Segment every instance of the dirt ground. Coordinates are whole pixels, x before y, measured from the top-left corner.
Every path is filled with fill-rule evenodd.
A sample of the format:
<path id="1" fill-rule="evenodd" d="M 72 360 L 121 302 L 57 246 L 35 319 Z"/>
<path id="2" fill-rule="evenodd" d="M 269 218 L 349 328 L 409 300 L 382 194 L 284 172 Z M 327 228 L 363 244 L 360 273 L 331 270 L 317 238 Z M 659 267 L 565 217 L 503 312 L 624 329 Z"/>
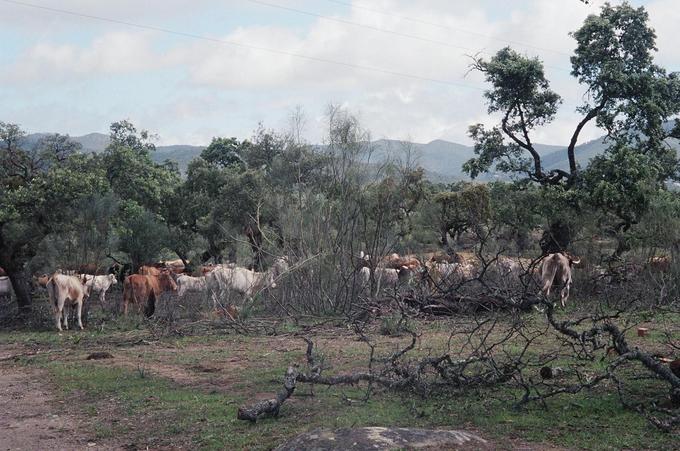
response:
<path id="1" fill-rule="evenodd" d="M 68 450 L 87 449 L 110 450 L 123 448 L 114 444 L 93 441 L 84 417 L 67 412 L 61 401 L 56 400 L 49 382 L 43 372 L 5 364 L 0 366 L 0 428 L 0 450 Z"/>
<path id="2" fill-rule="evenodd" d="M 310 387 L 302 386 L 285 405 L 282 418 L 252 426 L 235 420 L 235 412 L 240 403 L 271 398 L 281 386 L 281 376 L 289 364 L 304 364 L 305 343 L 296 331 L 275 336 L 246 336 L 235 334 L 184 336 L 157 338 L 147 330 L 123 328 L 97 331 L 94 327 L 85 331 L 67 331 L 60 335 L 53 332 L 11 332 L 0 335 L 0 450 L 51 450 L 120 449 L 125 450 L 162 449 L 224 449 L 224 443 L 233 443 L 233 449 L 268 449 L 305 430 L 308 419 L 324 427 L 345 427 L 354 425 L 353 415 L 361 415 L 362 408 L 355 410 L 345 388 L 317 389 L 317 398 L 310 397 Z M 421 421 L 424 427 L 448 426 L 477 434 L 504 449 L 540 450 L 570 449 L 573 443 L 562 447 L 563 435 L 527 439 L 523 431 L 537 427 L 544 412 L 535 413 L 534 422 L 508 427 L 524 417 L 509 412 L 500 425 L 485 425 L 478 413 L 477 423 L 464 415 L 448 417 L 443 413 L 432 423 L 420 417 L 426 414 L 433 417 L 449 406 L 434 403 L 430 411 L 422 413 L 404 412 L 390 416 L 389 411 L 400 406 L 378 393 L 374 412 L 385 417 L 357 419 L 357 425 L 397 426 Z M 360 367 L 366 359 L 367 348 L 349 329 L 335 326 L 305 331 L 331 365 L 327 370 L 331 375 Z M 413 353 L 423 355 L 444 350 L 447 346 L 451 328 L 463 327 L 455 323 L 421 322 L 425 335 L 418 340 Z M 95 370 L 104 371 L 121 370 L 122 377 L 116 383 L 135 398 L 131 399 L 111 388 L 85 387 Z M 181 424 L 184 418 L 198 418 L 200 428 L 239 436 L 241 441 L 211 443 L 205 432 L 200 438 L 192 425 Z M 403 347 L 410 338 L 375 335 L 377 353 L 385 355 Z M 558 410 L 576 409 L 573 416 L 552 425 L 558 433 L 570 428 L 571 419 L 584 415 L 579 404 L 587 402 L 585 396 L 572 403 L 559 404 Z M 87 360 L 88 354 L 99 351 L 109 352 L 113 358 L 101 360 Z M 78 380 L 68 389 L 52 379 L 61 370 L 62 381 Z M 150 391 L 136 392 L 126 384 L 135 382 Z M 410 398 L 422 409 L 428 409 L 429 404 Z M 178 430 L 168 430 L 167 425 L 178 423 Z M 187 392 L 194 401 L 181 397 Z M 476 397 L 467 402 L 480 402 Z"/>
<path id="3" fill-rule="evenodd" d="M 237 343 L 230 347 L 228 356 L 217 357 L 198 363 L 192 360 L 178 364 L 177 359 L 184 356 L 217 354 L 224 351 L 224 343 L 194 343 L 178 347 L 170 343 L 154 342 L 122 346 L 100 345 L 81 345 L 66 349 L 57 349 L 50 346 L 37 348 L 31 344 L 24 345 L 0 343 L 0 432 L 0 450 L 85 450 L 190 449 L 191 442 L 183 443 L 181 438 L 171 446 L 158 446 L 133 440 L 130 436 L 97 440 L 94 431 L 99 424 L 98 417 L 105 421 L 126 421 L 112 399 L 107 412 L 99 411 L 97 416 L 88 416 L 74 403 L 66 405 L 59 387 L 51 380 L 47 369 L 19 363 L 20 358 L 25 362 L 37 358 L 43 358 L 63 364 L 83 362 L 91 352 L 106 349 L 112 352 L 115 358 L 90 361 L 86 364 L 105 367 L 119 367 L 134 371 L 141 365 L 148 375 L 168 380 L 175 384 L 206 393 L 217 391 L 227 392 L 238 379 L 235 375 L 247 367 L 257 366 L 257 360 L 273 354 L 287 353 L 302 346 L 300 340 L 285 337 L 249 338 L 249 344 Z M 268 398 L 272 393 L 261 392 L 254 386 L 244 390 L 257 398 Z M 321 342 L 333 343 L 329 336 L 324 340 L 321 336 Z M 64 334 L 78 334 L 72 331 Z M 253 349 L 263 350 L 254 353 Z"/>

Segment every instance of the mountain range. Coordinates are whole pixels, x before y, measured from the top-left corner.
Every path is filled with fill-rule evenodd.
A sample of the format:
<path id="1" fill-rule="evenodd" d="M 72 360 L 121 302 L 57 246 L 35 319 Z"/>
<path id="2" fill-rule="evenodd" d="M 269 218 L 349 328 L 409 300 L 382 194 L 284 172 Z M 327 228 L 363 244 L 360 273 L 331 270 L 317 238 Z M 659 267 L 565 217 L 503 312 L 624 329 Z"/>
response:
<path id="1" fill-rule="evenodd" d="M 474 150 L 472 146 L 441 140 L 435 140 L 425 144 L 394 140 L 382 139 L 372 142 L 371 162 L 376 163 L 390 157 L 403 158 L 410 154 L 410 158 L 425 169 L 427 175 L 432 181 L 445 182 L 470 179 L 462 171 L 462 164 L 474 156 Z M 188 164 L 192 159 L 200 155 L 205 146 L 179 145 L 158 146 L 152 156 L 155 161 L 160 162 L 169 160 L 177 163 L 181 171 L 185 171 Z M 566 146 L 534 144 L 541 157 L 545 169 L 568 169 Z M 576 146 L 575 152 L 578 162 L 583 166 L 587 165 L 588 161 L 605 150 L 608 145 L 603 137 Z M 81 136 L 72 136 L 71 139 L 81 144 L 84 152 L 101 152 L 109 145 L 109 136 L 101 133 L 91 133 Z M 25 136 L 26 143 L 34 143 L 47 133 L 36 133 Z M 490 174 L 484 179 L 505 178 L 508 176 L 499 174 Z M 678 151 L 680 147 L 678 141 L 672 140 L 671 145 Z"/>

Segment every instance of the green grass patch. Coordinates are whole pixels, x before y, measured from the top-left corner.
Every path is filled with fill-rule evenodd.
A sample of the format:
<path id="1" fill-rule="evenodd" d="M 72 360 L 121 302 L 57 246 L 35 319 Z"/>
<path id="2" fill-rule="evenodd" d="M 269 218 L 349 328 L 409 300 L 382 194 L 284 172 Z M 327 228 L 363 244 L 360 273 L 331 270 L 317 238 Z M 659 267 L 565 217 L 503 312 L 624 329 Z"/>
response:
<path id="1" fill-rule="evenodd" d="M 365 387 L 315 387 L 315 397 L 309 397 L 309 385 L 301 385 L 295 395 L 283 406 L 280 417 L 267 419 L 252 424 L 236 420 L 236 410 L 240 404 L 275 393 L 281 386 L 281 379 L 288 362 L 300 357 L 300 353 L 280 353 L 266 360 L 266 367 L 243 370 L 238 382 L 228 389 L 212 392 L 179 385 L 150 373 L 141 378 L 139 371 L 95 365 L 51 362 L 48 367 L 66 399 L 77 399 L 77 405 L 90 415 L 114 398 L 118 411 L 113 415 L 132 419 L 130 428 L 119 422 L 101 423 L 94 432 L 100 438 L 125 436 L 134 442 L 159 446 L 189 441 L 191 446 L 203 449 L 270 449 L 291 436 L 318 427 L 391 426 L 465 429 L 471 427 L 503 448 L 520 443 L 548 443 L 568 447 L 603 450 L 618 449 L 673 449 L 673 437 L 655 430 L 640 416 L 622 408 L 616 395 L 594 391 L 571 396 L 562 396 L 549 400 L 547 409 L 535 404 L 516 411 L 512 404 L 521 394 L 508 388 L 461 393 L 446 392 L 423 398 L 414 394 L 377 391 L 364 403 Z"/>

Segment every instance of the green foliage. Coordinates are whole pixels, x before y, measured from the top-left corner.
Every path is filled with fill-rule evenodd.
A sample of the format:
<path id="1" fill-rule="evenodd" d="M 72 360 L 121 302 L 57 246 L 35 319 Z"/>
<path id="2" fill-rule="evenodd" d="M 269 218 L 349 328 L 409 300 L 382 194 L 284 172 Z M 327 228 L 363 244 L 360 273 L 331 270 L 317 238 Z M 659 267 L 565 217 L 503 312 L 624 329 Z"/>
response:
<path id="1" fill-rule="evenodd" d="M 545 76 L 542 62 L 537 58 L 528 58 L 507 47 L 502 49 L 488 61 L 481 60 L 477 61 L 477 69 L 484 73 L 487 82 L 494 87 L 484 93 L 487 100 L 489 113 L 503 112 L 506 116 L 503 120 L 504 128 L 514 133 L 523 133 L 553 120 L 561 100 L 560 96 L 549 88 L 549 83 Z"/>
<path id="2" fill-rule="evenodd" d="M 643 244 L 650 247 L 670 248 L 674 254 L 673 258 L 676 262 L 680 255 L 680 194 L 677 192 L 661 191 L 649 200 L 649 207 L 645 215 L 640 222 L 638 228 L 640 237 L 639 241 Z"/>
<path id="3" fill-rule="evenodd" d="M 486 185 L 461 183 L 453 186 L 454 191 L 445 191 L 437 193 L 432 197 L 432 201 L 440 206 L 438 222 L 440 226 L 441 237 L 443 245 L 447 243 L 447 233 L 455 238 L 463 232 L 472 229 L 483 226 L 491 217 L 491 210 L 489 189 Z"/>
<path id="4" fill-rule="evenodd" d="M 583 178 L 584 188 L 583 192 L 589 204 L 599 210 L 615 216 L 620 222 L 619 228 L 629 229 L 631 225 L 638 223 L 647 210 L 653 197 L 657 194 L 662 187 L 658 174 L 664 170 L 649 156 L 624 145 L 619 144 L 607 150 L 604 154 L 593 159 Z"/>
<path id="5" fill-rule="evenodd" d="M 490 129 L 485 128 L 484 124 L 476 124 L 469 127 L 469 135 L 475 143 L 474 150 L 477 157 L 469 160 L 463 164 L 463 171 L 469 174 L 471 178 L 476 178 L 480 175 L 489 171 L 495 167 L 498 171 L 508 173 L 530 173 L 530 161 L 523 157 L 523 149 L 518 145 L 514 143 L 506 143 L 501 129 L 497 127 Z"/>
<path id="6" fill-rule="evenodd" d="M 657 178 L 661 181 L 679 175 L 676 155 L 663 142 L 667 137 L 680 133 L 680 126 L 670 132 L 664 123 L 680 111 L 680 78 L 675 74 L 667 74 L 665 70 L 654 63 L 655 33 L 648 25 L 649 16 L 643 7 L 635 9 L 625 2 L 620 5 L 605 4 L 599 15 L 590 15 L 581 27 L 571 35 L 578 45 L 571 59 L 573 76 L 586 88 L 588 93 L 583 104 L 577 110 L 584 116 L 575 126 L 573 135 L 566 150 L 570 162 L 569 172 L 556 168 L 546 172 L 542 165 L 542 161 L 531 140 L 532 130 L 552 121 L 560 103 L 560 97 L 550 89 L 539 60 L 523 56 L 508 48 L 502 49 L 489 60 L 476 59 L 472 67 L 482 72 L 491 86 L 485 93 L 489 112 L 502 114 L 500 124 L 489 129 L 479 124 L 470 127 L 470 135 L 475 142 L 476 157 L 464 164 L 464 171 L 475 177 L 484 172 L 496 170 L 517 175 L 545 186 L 561 184 L 571 189 L 577 186 L 578 168 L 574 153 L 574 149 L 581 131 L 588 122 L 595 119 L 598 126 L 606 130 L 613 143 L 628 143 L 639 153 L 649 156 L 648 164 L 658 164 Z"/>
<path id="7" fill-rule="evenodd" d="M 128 254 L 135 268 L 142 264 L 156 261 L 168 240 L 168 230 L 159 217 L 150 211 L 145 209 L 133 201 L 121 201 L 119 209 L 117 225 L 118 245 L 119 250 Z"/>
<path id="8" fill-rule="evenodd" d="M 266 129 L 260 124 L 253 138 L 252 142 L 244 142 L 242 152 L 249 168 L 255 170 L 260 170 L 267 173 L 270 170 L 275 158 L 282 153 L 285 146 L 285 139 L 274 132 Z"/>
<path id="9" fill-rule="evenodd" d="M 151 152 L 156 151 L 147 131 L 139 132 L 129 121 L 121 121 L 111 124 L 110 144 L 104 152 L 103 163 L 106 169 L 106 176 L 112 191 L 120 200 L 119 209 L 115 223 L 117 234 L 119 238 L 119 250 L 128 254 L 134 266 L 156 260 L 162 250 L 168 243 L 168 227 L 164 224 L 163 217 L 169 215 L 174 206 L 171 202 L 175 189 L 180 183 L 178 169 L 171 163 L 159 164 L 151 159 Z"/>
<path id="10" fill-rule="evenodd" d="M 16 125 L 2 123 L 0 127 L 0 136 L 3 140 L 3 148 L 0 152 L 0 159 L 3 163 L 0 170 L 0 243 L 3 249 L 0 253 L 9 257 L 8 261 L 0 262 L 5 266 L 21 265 L 35 254 L 35 245 L 47 234 L 68 231 L 72 224 L 71 219 L 77 212 L 78 202 L 86 196 L 97 193 L 104 193 L 107 188 L 101 167 L 95 157 L 72 153 L 78 147 L 71 145 L 59 136 L 41 142 L 35 149 L 28 151 L 18 146 L 18 138 L 23 134 Z"/>
<path id="11" fill-rule="evenodd" d="M 159 213 L 175 186 L 179 184 L 179 175 L 176 169 L 170 165 L 155 163 L 151 158 L 150 152 L 155 151 L 155 146 L 148 141 L 148 133 L 142 130 L 138 137 L 136 128 L 126 121 L 111 124 L 111 142 L 104 153 L 104 165 L 106 169 L 106 176 L 112 190 L 119 198 L 132 201 L 154 212 Z"/>
<path id="12" fill-rule="evenodd" d="M 654 63 L 653 52 L 657 51 L 655 44 L 656 36 L 654 31 L 648 24 L 649 16 L 643 7 L 635 8 L 625 2 L 618 6 L 605 5 L 599 15 L 588 16 L 581 28 L 571 34 L 578 44 L 571 59 L 573 76 L 588 87 L 589 96 L 580 108 L 581 112 L 596 111 L 598 125 L 606 129 L 608 134 L 626 142 L 646 142 L 639 150 L 670 161 L 674 159 L 664 151 L 663 141 L 668 135 L 663 122 L 678 112 L 679 104 L 680 82 L 675 74 L 668 75 L 665 70 Z M 662 175 L 666 177 L 671 176 L 674 169 L 672 164 Z"/>
<path id="13" fill-rule="evenodd" d="M 230 138 L 214 137 L 207 148 L 202 151 L 201 158 L 212 165 L 224 168 L 228 167 L 232 167 L 243 170 L 246 166 L 242 156 L 242 144 L 235 138 Z"/>
<path id="14" fill-rule="evenodd" d="M 552 91 L 545 76 L 542 63 L 536 58 L 525 57 L 507 47 L 501 50 L 488 61 L 481 59 L 475 60 L 473 67 L 484 74 L 487 82 L 492 85 L 492 89 L 485 91 L 489 113 L 503 113 L 501 125 L 488 130 L 480 123 L 470 127 L 469 134 L 475 142 L 475 152 L 478 156 L 465 164 L 463 169 L 473 177 L 490 170 L 497 161 L 497 170 L 504 172 L 524 173 L 537 180 L 544 179 L 539 157 L 528 136 L 534 128 L 552 121 L 561 102 L 559 95 Z M 534 159 L 534 167 L 530 169 L 531 162 L 521 157 L 526 149 Z M 509 145 L 504 142 L 504 134 L 511 139 Z"/>

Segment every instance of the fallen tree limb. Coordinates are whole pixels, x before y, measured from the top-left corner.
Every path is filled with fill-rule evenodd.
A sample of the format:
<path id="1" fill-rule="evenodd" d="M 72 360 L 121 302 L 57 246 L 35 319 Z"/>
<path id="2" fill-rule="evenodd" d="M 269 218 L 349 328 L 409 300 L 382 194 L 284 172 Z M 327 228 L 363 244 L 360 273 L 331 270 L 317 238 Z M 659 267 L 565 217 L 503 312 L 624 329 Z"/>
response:
<path id="1" fill-rule="evenodd" d="M 293 393 L 296 387 L 296 381 L 298 376 L 298 372 L 296 368 L 292 366 L 287 370 L 284 380 L 284 388 L 279 392 L 275 398 L 270 399 L 258 402 L 250 406 L 244 406 L 239 408 L 237 414 L 237 419 L 256 422 L 258 418 L 269 416 L 278 416 L 280 408 L 283 404 Z"/>

